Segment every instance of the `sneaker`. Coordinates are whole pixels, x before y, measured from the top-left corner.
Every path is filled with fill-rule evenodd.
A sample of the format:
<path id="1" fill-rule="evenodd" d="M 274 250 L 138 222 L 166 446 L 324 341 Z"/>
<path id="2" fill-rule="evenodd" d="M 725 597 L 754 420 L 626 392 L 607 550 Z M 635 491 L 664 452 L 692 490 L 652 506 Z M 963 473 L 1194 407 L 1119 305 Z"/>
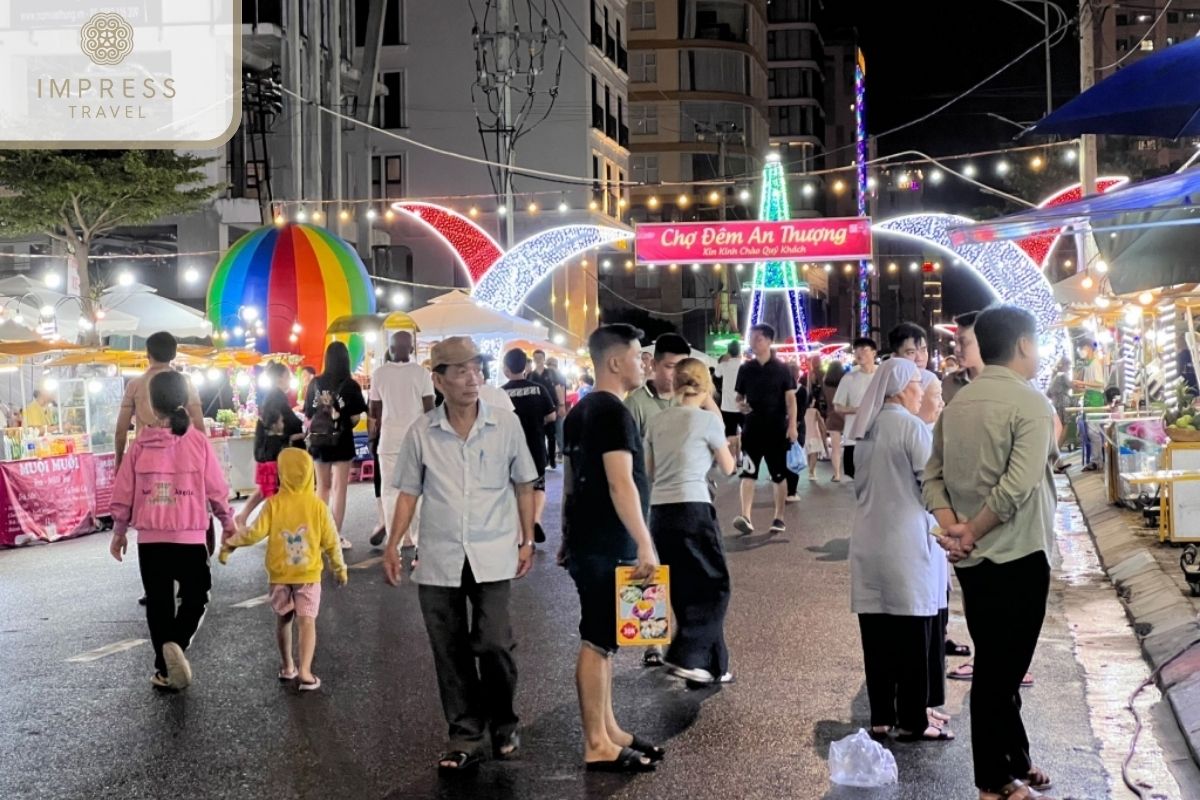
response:
<path id="1" fill-rule="evenodd" d="M 749 519 L 743 515 L 735 517 L 732 524 L 735 530 L 741 535 L 752 535 L 754 531 L 753 525 Z"/>
<path id="2" fill-rule="evenodd" d="M 156 671 L 150 681 L 153 688 L 164 690 L 169 690 L 172 688 L 167 678 L 161 675 L 160 673 Z"/>
<path id="3" fill-rule="evenodd" d="M 791 504 L 796 503 L 800 501 L 800 496 L 793 494 L 786 497 L 786 503 Z"/>
<path id="4" fill-rule="evenodd" d="M 727 671 L 723 674 L 717 679 L 717 683 L 722 684 L 731 684 L 736 682 L 735 677 L 732 672 Z"/>
<path id="5" fill-rule="evenodd" d="M 716 679 L 710 671 L 700 668 L 693 668 L 671 667 L 669 671 L 671 675 L 682 679 L 690 683 L 709 685 L 715 683 Z"/>
<path id="6" fill-rule="evenodd" d="M 546 540 L 546 535 L 542 526 L 539 522 L 535 522 L 534 527 L 534 543 L 544 543 Z"/>
<path id="7" fill-rule="evenodd" d="M 776 518 L 772 523 L 769 529 L 769 533 L 782 533 L 786 531 L 786 523 L 781 519 Z"/>
<path id="8" fill-rule="evenodd" d="M 379 547 L 385 539 L 387 534 L 385 526 L 380 526 L 372 535 L 369 540 L 370 545 L 374 547 Z"/>
<path id="9" fill-rule="evenodd" d="M 341 550 L 347 550 L 352 549 L 353 545 L 348 539 L 343 536 L 339 536 L 340 546 Z"/>
<path id="10" fill-rule="evenodd" d="M 162 655 L 167 667 L 167 679 L 169 687 L 176 690 L 186 689 L 192 681 L 192 670 L 182 648 L 176 642 L 167 642 L 162 647 Z"/>

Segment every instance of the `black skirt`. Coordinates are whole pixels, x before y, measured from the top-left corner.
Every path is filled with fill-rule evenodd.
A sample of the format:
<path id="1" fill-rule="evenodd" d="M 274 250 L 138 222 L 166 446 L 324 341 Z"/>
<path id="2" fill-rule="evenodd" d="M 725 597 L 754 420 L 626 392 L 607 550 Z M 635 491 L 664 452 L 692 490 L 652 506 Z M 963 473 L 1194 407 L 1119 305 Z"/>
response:
<path id="1" fill-rule="evenodd" d="M 670 600 L 676 623 L 676 629 L 665 659 L 668 664 L 687 669 L 705 669 L 717 678 L 729 671 L 729 658 L 724 636 L 724 622 L 730 599 L 731 583 L 715 509 L 710 502 L 652 505 L 649 528 L 661 562 L 670 567 Z"/>

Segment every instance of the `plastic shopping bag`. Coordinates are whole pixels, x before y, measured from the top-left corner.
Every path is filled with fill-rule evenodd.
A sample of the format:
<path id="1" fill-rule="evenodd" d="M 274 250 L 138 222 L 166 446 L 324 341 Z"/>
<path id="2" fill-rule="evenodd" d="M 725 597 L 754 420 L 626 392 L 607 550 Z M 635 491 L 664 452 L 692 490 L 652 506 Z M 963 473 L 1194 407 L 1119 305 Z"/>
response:
<path id="1" fill-rule="evenodd" d="M 860 728 L 856 733 L 831 744 L 828 758 L 831 780 L 837 784 L 858 787 L 880 787 L 898 783 L 898 770 L 894 756 L 879 743 L 871 739 L 867 732 Z"/>
<path id="2" fill-rule="evenodd" d="M 793 442 L 788 451 L 786 457 L 786 466 L 793 473 L 798 475 L 806 469 L 807 464 L 806 454 L 802 445 L 798 442 Z"/>

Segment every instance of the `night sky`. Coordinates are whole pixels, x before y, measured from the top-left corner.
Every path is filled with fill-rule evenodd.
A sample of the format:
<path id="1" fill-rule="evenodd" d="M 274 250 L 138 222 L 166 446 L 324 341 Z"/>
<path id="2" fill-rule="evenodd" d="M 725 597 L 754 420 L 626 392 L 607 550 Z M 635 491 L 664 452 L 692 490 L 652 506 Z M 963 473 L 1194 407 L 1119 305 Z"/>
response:
<path id="1" fill-rule="evenodd" d="M 867 130 L 875 135 L 924 115 L 965 90 L 1043 38 L 1043 26 L 999 0 L 917 0 L 913 2 L 880 2 L 876 0 L 826 0 L 823 30 L 826 40 L 840 39 L 852 29 L 867 60 Z M 877 156 L 915 148 L 935 157 L 1010 146 L 1020 129 L 985 115 L 989 111 L 1025 124 L 1036 120 L 1046 112 L 1044 49 L 1040 48 L 974 93 L 929 120 L 899 132 L 877 139 Z M 948 315 L 979 308 L 991 298 L 978 276 L 964 268 L 948 268 L 944 274 L 944 308 Z M 1064 39 L 1051 50 L 1055 108 L 1078 93 L 1078 34 L 1073 25 Z M 927 184 L 923 202 L 928 210 L 946 210 L 980 217 L 979 208 L 997 201 L 959 181 L 950 180 L 935 190 Z M 1078 10 L 1075 2 L 1058 3 L 1072 20 Z M 1006 213 L 1017 209 L 997 207 L 993 213 Z M 1026 6 L 1040 14 L 1039 6 L 1029 2 Z"/>

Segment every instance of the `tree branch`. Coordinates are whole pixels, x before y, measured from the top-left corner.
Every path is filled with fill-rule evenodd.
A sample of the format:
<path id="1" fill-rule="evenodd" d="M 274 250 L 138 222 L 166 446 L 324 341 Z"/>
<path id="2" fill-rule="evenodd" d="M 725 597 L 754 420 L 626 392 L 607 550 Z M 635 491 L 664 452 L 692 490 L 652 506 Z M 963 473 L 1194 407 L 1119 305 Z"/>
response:
<path id="1" fill-rule="evenodd" d="M 85 221 L 79 200 L 79 195 L 73 193 L 71 196 L 72 205 L 82 233 L 82 239 L 90 239 L 90 231 Z"/>

